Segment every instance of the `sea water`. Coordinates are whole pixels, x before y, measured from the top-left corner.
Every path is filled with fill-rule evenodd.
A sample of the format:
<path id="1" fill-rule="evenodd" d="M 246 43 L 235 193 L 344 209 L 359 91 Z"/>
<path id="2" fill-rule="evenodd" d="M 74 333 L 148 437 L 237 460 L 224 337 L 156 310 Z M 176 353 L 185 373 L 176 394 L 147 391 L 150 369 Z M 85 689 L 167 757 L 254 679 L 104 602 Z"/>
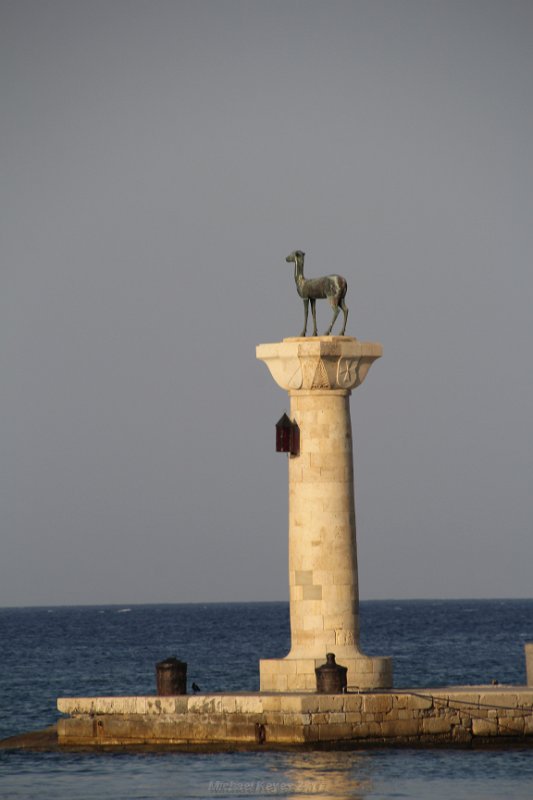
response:
<path id="1" fill-rule="evenodd" d="M 480 799 L 533 797 L 533 747 L 512 747 L 503 749 L 360 749 L 352 751 L 269 751 L 202 754 L 178 753 L 47 753 L 0 750 L 0 799 L 82 798 L 236 798 L 253 797 L 356 798 L 364 800 L 383 798 Z M 284 656 L 290 647 L 289 620 L 287 603 L 113 606 L 0 609 L 0 738 L 45 727 L 57 720 L 56 697 L 67 696 L 154 694 L 156 662 L 173 655 L 188 663 L 188 683 L 196 682 L 206 692 L 258 689 L 258 658 Z M 435 687 L 454 684 L 525 683 L 524 642 L 533 640 L 533 600 L 456 600 L 452 601 L 386 601 L 361 603 L 362 650 L 371 655 L 393 656 L 396 687 Z"/>

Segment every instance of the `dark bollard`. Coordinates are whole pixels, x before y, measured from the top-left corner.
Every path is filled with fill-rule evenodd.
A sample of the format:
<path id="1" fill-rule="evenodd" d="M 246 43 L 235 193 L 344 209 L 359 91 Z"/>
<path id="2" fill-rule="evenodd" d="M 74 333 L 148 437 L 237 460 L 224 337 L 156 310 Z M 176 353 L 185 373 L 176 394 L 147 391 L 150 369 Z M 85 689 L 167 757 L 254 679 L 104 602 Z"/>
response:
<path id="1" fill-rule="evenodd" d="M 328 662 L 315 669 L 317 684 L 317 693 L 335 694 L 347 692 L 347 667 L 336 664 L 334 653 L 327 653 L 326 658 Z"/>
<path id="2" fill-rule="evenodd" d="M 156 664 L 157 694 L 165 696 L 174 695 L 182 695 L 187 693 L 187 663 L 180 661 L 172 657 Z"/>

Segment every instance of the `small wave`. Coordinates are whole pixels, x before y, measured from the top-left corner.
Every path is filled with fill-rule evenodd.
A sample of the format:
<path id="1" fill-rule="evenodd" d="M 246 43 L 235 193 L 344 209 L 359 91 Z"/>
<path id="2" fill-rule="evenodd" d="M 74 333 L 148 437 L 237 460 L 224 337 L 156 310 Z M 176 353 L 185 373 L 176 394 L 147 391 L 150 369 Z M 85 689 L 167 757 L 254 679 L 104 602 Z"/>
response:
<path id="1" fill-rule="evenodd" d="M 123 613 L 130 612 L 131 610 L 131 608 L 123 608 L 118 610 L 117 613 Z"/>

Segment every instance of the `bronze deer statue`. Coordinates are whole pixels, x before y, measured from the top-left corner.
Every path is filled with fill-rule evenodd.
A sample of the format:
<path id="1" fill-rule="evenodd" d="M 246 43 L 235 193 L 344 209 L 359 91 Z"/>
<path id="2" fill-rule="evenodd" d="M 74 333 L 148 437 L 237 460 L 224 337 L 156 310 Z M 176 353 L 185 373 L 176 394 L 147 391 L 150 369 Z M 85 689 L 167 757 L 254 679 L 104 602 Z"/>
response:
<path id="1" fill-rule="evenodd" d="M 316 299 L 328 299 L 333 309 L 333 316 L 330 326 L 324 335 L 330 335 L 331 331 L 339 313 L 339 309 L 343 309 L 344 323 L 340 335 L 344 335 L 348 316 L 348 309 L 344 300 L 347 289 L 347 282 L 345 278 L 339 275 L 331 275 L 313 279 L 305 279 L 303 271 L 305 253 L 299 250 L 295 250 L 285 258 L 287 262 L 292 262 L 296 265 L 294 274 L 297 291 L 304 304 L 304 327 L 300 336 L 306 336 L 309 303 L 310 301 L 313 320 L 313 336 L 317 336 L 316 311 Z"/>

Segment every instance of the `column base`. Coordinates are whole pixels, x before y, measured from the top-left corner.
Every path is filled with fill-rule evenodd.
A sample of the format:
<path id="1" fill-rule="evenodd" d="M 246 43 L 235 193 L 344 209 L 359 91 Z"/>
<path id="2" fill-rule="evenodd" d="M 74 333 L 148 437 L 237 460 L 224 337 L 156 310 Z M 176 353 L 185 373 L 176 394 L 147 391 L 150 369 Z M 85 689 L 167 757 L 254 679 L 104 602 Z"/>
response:
<path id="1" fill-rule="evenodd" d="M 315 658 L 295 658 L 288 656 L 282 659 L 261 659 L 259 663 L 260 675 L 260 692 L 316 692 L 316 678 L 315 669 L 325 662 L 325 657 Z M 371 657 L 360 654 L 356 656 L 344 658 L 340 654 L 337 660 L 340 665 L 348 668 L 347 679 L 348 690 L 356 690 L 385 689 L 392 688 L 392 657 Z"/>

